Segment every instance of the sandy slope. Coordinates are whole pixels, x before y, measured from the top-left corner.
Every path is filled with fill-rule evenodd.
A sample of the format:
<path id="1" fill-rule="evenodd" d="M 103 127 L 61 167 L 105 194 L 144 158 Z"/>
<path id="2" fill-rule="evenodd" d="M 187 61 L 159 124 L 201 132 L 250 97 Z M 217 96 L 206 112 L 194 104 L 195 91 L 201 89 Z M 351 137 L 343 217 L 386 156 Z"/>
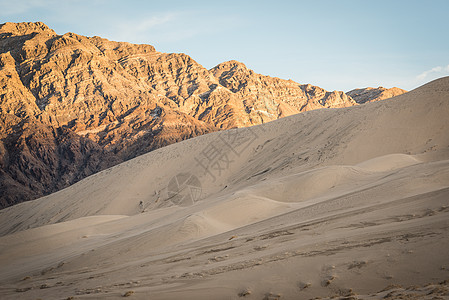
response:
<path id="1" fill-rule="evenodd" d="M 2 299 L 14 299 L 119 298 L 127 292 L 135 299 L 304 299 L 355 294 L 367 299 L 404 294 L 415 295 L 417 299 L 436 296 L 449 297 L 447 282 L 438 283 L 449 277 L 449 78 L 444 78 L 393 99 L 349 108 L 312 111 L 255 127 L 210 134 L 163 148 L 89 177 L 64 190 L 37 200 L 20 204 L 0 211 L 0 294 Z M 196 189 L 174 193 L 173 183 L 184 178 L 187 173 L 193 186 L 201 184 L 201 197 Z M 210 164 L 207 172 L 201 167 Z M 407 289 L 410 284 L 420 287 Z M 194 197 L 180 198 L 180 194 Z"/>

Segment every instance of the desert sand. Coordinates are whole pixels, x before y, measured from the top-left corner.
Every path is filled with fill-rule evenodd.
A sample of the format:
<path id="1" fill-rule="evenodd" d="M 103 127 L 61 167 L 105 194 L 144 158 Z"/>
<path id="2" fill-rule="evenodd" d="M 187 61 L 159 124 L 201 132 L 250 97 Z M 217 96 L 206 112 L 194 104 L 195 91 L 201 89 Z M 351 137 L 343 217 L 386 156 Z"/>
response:
<path id="1" fill-rule="evenodd" d="M 353 107 L 310 111 L 257 126 L 211 133 L 162 148 L 98 173 L 54 194 L 32 201 L 19 204 L 0 211 L 0 299 L 118 299 L 124 297 L 136 299 L 305 299 L 336 296 L 346 299 L 369 299 L 410 297 L 414 299 L 449 299 L 449 251 L 449 76 L 394 98 Z"/>

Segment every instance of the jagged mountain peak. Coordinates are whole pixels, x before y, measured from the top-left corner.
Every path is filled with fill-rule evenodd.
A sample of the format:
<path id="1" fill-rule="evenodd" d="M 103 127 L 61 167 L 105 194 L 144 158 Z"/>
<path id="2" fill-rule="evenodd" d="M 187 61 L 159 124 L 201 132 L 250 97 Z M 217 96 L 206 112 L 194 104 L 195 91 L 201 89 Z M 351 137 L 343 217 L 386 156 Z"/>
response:
<path id="1" fill-rule="evenodd" d="M 55 32 L 42 22 L 25 22 L 17 23 L 7 22 L 0 25 L 0 34 L 8 34 L 14 36 L 21 36 L 30 34 L 35 33 L 43 33 L 56 34 Z"/>
<path id="2" fill-rule="evenodd" d="M 245 70 L 249 70 L 245 64 L 241 62 L 234 60 L 228 60 L 230 61 L 223 62 L 212 68 L 211 71 L 224 69 L 228 71 L 234 68 L 237 69 Z"/>

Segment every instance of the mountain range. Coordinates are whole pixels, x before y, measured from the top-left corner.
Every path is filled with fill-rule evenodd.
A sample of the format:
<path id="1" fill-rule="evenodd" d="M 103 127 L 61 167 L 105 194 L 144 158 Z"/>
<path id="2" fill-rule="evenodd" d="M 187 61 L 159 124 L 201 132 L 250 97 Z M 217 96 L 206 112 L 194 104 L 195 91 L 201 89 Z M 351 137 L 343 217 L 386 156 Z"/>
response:
<path id="1" fill-rule="evenodd" d="M 315 109 L 347 107 L 396 96 L 406 91 L 396 88 L 359 89 L 346 93 L 339 91 L 328 91 L 315 86 L 258 74 L 240 62 L 230 61 L 222 63 L 209 70 L 185 54 L 157 52 L 153 46 L 110 41 L 100 37 L 87 37 L 72 33 L 60 35 L 41 22 L 31 23 L 4 23 L 0 27 L 0 209 L 9 206 L 46 195 L 64 188 L 90 175 L 140 155 L 167 145 L 211 132 L 266 123 L 280 118 Z"/>

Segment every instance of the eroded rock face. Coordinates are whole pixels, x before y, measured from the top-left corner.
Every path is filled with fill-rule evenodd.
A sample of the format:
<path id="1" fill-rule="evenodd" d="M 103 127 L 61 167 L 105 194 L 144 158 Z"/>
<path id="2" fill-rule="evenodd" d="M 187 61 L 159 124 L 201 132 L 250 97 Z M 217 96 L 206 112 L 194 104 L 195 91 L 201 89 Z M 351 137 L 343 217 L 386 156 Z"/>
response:
<path id="1" fill-rule="evenodd" d="M 350 97 L 354 99 L 358 104 L 362 104 L 368 102 L 377 101 L 386 99 L 401 95 L 408 91 L 395 87 L 387 89 L 383 87 L 373 88 L 369 87 L 367 88 L 355 89 L 348 92 L 347 93 Z"/>
<path id="2" fill-rule="evenodd" d="M 301 85 L 296 82 L 257 74 L 240 62 L 229 61 L 207 70 L 186 54 L 169 54 L 157 52 L 153 46 L 110 41 L 99 37 L 85 37 L 70 32 L 60 36 L 42 23 L 7 23 L 0 25 L 0 147 L 0 208 L 54 192 L 96 172 L 136 156 L 175 142 L 218 130 L 259 124 L 304 111 L 326 107 L 344 107 L 358 104 L 343 92 L 329 92 L 313 85 Z"/>

